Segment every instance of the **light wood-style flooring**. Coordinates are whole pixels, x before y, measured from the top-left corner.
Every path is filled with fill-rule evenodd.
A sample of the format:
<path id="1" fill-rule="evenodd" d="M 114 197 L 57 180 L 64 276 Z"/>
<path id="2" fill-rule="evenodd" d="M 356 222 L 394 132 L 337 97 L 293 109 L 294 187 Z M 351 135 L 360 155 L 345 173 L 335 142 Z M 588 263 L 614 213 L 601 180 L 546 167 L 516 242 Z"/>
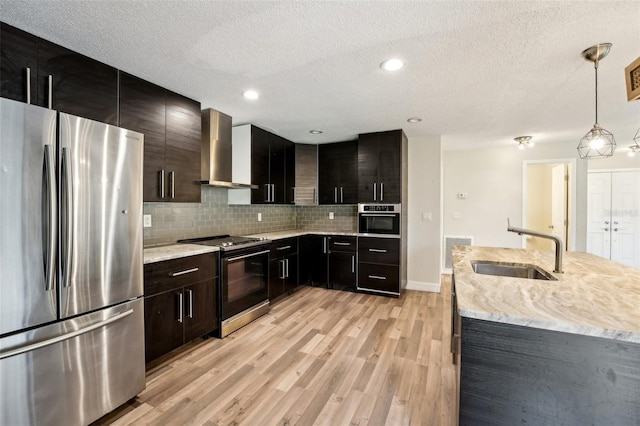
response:
<path id="1" fill-rule="evenodd" d="M 130 425 L 295 425 L 454 425 L 456 415 L 455 369 L 451 362 L 450 346 L 450 278 L 443 277 L 441 294 L 405 290 L 399 299 L 307 287 L 272 306 L 270 313 L 224 339 L 200 339 L 148 365 L 146 389 L 132 401 L 99 420 L 97 424 Z"/>

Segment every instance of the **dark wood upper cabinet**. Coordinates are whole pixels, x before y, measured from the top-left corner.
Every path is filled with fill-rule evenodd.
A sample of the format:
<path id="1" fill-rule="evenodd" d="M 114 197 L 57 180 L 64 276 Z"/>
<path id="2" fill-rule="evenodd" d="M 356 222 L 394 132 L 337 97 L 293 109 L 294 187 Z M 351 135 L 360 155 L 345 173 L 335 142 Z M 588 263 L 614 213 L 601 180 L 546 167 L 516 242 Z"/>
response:
<path id="1" fill-rule="evenodd" d="M 392 131 L 363 134 L 359 135 L 358 144 L 358 196 L 359 202 L 371 202 L 400 203 L 402 198 L 402 190 L 403 172 L 402 168 L 403 154 L 403 142 L 406 146 L 406 137 L 401 129 Z"/>
<path id="2" fill-rule="evenodd" d="M 0 96 L 22 102 L 28 102 L 28 93 L 30 90 L 30 103 L 37 103 L 37 45 L 39 38 L 4 23 L 0 23 Z"/>
<path id="3" fill-rule="evenodd" d="M 120 72 L 120 126 L 143 133 L 145 137 L 144 168 L 144 202 L 200 202 L 200 148 L 201 116 L 199 103 L 129 74 Z"/>
<path id="4" fill-rule="evenodd" d="M 356 204 L 358 201 L 358 141 L 352 141 L 335 143 L 323 144 L 318 145 L 318 173 L 319 195 L 319 204 Z"/>
<path id="5" fill-rule="evenodd" d="M 117 69 L 63 47 L 2 23 L 0 33 L 0 48 L 2 56 L 0 78 L 1 82 L 0 96 L 53 109 L 70 114 L 114 125 L 117 124 L 118 73 Z"/>
<path id="6" fill-rule="evenodd" d="M 251 126 L 251 183 L 259 188 L 251 190 L 251 204 L 293 204 L 293 193 L 295 185 L 295 155 L 294 144 L 286 139 L 255 126 Z"/>

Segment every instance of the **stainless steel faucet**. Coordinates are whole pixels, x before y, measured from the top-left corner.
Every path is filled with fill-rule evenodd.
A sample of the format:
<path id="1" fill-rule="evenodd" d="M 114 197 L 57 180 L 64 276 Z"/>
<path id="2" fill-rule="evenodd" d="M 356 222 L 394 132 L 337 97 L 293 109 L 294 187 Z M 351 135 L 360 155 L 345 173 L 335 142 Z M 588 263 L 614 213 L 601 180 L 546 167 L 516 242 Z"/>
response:
<path id="1" fill-rule="evenodd" d="M 507 232 L 514 232 L 520 235 L 529 235 L 549 239 L 555 242 L 555 266 L 554 273 L 563 273 L 562 266 L 562 258 L 564 249 L 562 240 L 558 236 L 527 229 L 522 228 L 512 227 L 508 217 L 508 225 Z"/>

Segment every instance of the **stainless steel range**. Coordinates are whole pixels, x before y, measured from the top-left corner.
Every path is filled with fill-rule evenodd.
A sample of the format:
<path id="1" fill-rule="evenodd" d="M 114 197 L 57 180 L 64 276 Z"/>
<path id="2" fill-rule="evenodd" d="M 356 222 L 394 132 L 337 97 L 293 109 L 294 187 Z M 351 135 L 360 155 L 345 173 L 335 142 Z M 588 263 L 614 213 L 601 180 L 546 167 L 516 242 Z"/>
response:
<path id="1" fill-rule="evenodd" d="M 219 337 L 224 337 L 263 315 L 269 311 L 268 288 L 268 268 L 270 240 L 255 238 L 220 235 L 182 240 L 177 242 L 212 246 L 220 248 L 219 272 L 218 309 L 220 313 Z"/>

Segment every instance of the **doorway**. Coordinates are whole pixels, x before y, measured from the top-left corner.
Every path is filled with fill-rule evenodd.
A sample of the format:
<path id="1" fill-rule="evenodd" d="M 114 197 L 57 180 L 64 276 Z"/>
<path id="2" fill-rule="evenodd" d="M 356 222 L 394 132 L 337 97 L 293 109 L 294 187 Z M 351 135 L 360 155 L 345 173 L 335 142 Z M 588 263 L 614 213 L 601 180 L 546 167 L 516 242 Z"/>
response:
<path id="1" fill-rule="evenodd" d="M 640 171 L 594 171 L 588 173 L 587 199 L 587 252 L 634 267 L 640 268 Z"/>
<path id="2" fill-rule="evenodd" d="M 575 201 L 575 160 L 571 159 L 560 160 L 525 161 L 523 168 L 523 227 L 541 232 L 555 235 L 561 238 L 564 243 L 565 250 L 575 250 L 575 213 L 574 209 Z M 522 247 L 528 249 L 535 249 L 547 251 L 555 249 L 551 240 L 527 236 L 523 238 Z"/>

